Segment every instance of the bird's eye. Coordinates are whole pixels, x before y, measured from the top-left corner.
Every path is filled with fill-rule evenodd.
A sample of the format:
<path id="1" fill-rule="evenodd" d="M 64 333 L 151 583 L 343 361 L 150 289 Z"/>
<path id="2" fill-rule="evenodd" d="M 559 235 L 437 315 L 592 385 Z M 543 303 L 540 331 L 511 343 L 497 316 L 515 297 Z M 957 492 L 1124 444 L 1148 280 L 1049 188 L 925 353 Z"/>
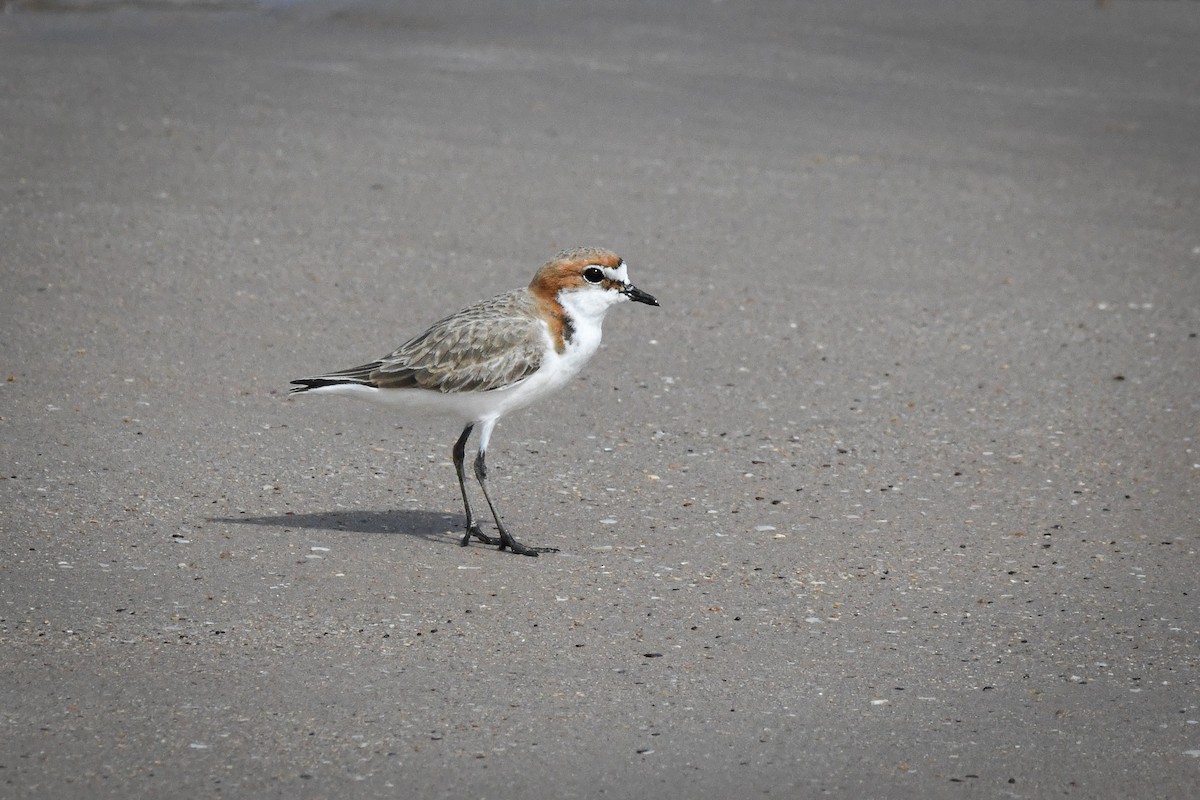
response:
<path id="1" fill-rule="evenodd" d="M 599 267 L 591 266 L 584 270 L 583 276 L 589 283 L 596 284 L 601 282 L 604 278 L 604 273 Z"/>

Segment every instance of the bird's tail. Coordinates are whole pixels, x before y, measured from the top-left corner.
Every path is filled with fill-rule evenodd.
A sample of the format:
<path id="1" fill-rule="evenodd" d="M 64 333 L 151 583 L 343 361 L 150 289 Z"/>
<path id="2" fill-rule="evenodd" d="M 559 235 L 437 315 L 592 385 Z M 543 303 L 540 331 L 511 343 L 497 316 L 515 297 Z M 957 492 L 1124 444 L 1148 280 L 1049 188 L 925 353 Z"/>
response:
<path id="1" fill-rule="evenodd" d="M 355 385 L 372 386 L 377 386 L 371 374 L 381 366 L 381 362 L 376 361 L 348 369 L 309 378 L 296 379 L 289 382 L 294 386 L 288 394 L 296 394 L 331 386 L 351 384 Z"/>

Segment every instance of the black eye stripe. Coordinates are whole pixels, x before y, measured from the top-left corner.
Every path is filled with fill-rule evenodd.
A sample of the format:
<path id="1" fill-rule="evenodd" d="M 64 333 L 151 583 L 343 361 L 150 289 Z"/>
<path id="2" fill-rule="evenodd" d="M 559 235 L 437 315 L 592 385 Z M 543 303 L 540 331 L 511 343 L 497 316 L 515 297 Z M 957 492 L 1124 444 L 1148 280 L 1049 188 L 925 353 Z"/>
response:
<path id="1" fill-rule="evenodd" d="M 603 271 L 598 267 L 592 266 L 587 268 L 583 272 L 583 276 L 589 283 L 596 284 L 601 282 L 605 278 Z"/>

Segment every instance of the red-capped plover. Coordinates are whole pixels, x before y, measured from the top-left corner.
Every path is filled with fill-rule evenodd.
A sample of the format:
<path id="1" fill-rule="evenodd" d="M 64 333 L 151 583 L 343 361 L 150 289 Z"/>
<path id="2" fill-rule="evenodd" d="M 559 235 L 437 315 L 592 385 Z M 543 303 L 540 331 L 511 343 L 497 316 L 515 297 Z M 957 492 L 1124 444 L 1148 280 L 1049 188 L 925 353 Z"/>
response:
<path id="1" fill-rule="evenodd" d="M 501 415 L 524 406 L 566 384 L 599 348 L 604 317 L 612 305 L 627 300 L 658 306 L 657 299 L 629 283 L 625 261 L 611 251 L 603 248 L 579 248 L 563 251 L 539 269 L 529 285 L 477 303 L 438 322 L 385 357 L 360 366 L 295 381 L 291 393 L 340 394 L 391 406 L 450 415 L 466 423 L 452 451 L 466 514 L 466 531 L 460 543 L 465 547 L 473 536 L 485 543 L 535 557 L 540 552 L 556 552 L 558 548 L 535 548 L 518 543 L 505 527 L 488 492 L 485 455 L 492 432 Z M 498 540 L 481 532 L 469 501 L 464 474 L 465 444 L 477 424 L 480 430 L 474 472 L 498 528 Z"/>

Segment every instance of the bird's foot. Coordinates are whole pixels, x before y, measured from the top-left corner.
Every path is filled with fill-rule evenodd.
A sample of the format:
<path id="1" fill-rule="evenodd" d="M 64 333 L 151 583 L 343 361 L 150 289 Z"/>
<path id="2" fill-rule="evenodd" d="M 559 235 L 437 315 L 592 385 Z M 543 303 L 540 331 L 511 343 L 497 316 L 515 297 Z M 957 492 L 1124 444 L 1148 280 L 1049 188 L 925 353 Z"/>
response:
<path id="1" fill-rule="evenodd" d="M 471 523 L 467 528 L 460 542 L 460 546 L 464 547 L 468 545 L 473 535 L 486 545 L 502 545 L 501 539 L 495 538 L 487 535 L 482 532 L 477 524 Z"/>
<path id="2" fill-rule="evenodd" d="M 547 547 L 535 547 L 523 545 L 515 540 L 512 536 L 502 529 L 501 536 L 498 549 L 502 551 L 509 548 L 514 554 L 536 557 L 541 553 L 550 553 L 559 552 L 559 548 Z"/>
<path id="3" fill-rule="evenodd" d="M 505 530 L 501 530 L 499 537 L 488 536 L 481 531 L 478 525 L 473 523 L 466 530 L 460 542 L 460 546 L 466 547 L 473 536 L 486 545 L 498 546 L 499 551 L 510 550 L 515 554 L 536 557 L 541 553 L 550 553 L 559 552 L 559 548 L 547 547 L 534 547 L 524 545 L 518 542 Z"/>

